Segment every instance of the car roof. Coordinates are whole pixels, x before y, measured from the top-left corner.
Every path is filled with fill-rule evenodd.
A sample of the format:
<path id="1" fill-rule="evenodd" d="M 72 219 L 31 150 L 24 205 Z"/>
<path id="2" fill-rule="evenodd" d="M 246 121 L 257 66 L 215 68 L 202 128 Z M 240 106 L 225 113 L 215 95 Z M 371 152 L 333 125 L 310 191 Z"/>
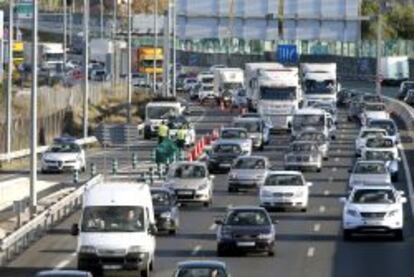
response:
<path id="1" fill-rule="evenodd" d="M 358 190 L 363 190 L 361 189 L 368 190 L 373 190 L 382 189 L 395 190 L 395 188 L 394 186 L 390 184 L 391 185 L 362 185 L 356 184 L 358 185 L 353 186 L 353 191 Z"/>
<path id="2" fill-rule="evenodd" d="M 241 205 L 239 206 L 234 206 L 229 208 L 228 210 L 231 211 L 247 211 L 251 210 L 258 211 L 267 211 L 263 207 L 251 205 Z"/>
<path id="3" fill-rule="evenodd" d="M 294 171 L 280 170 L 276 170 L 272 171 L 268 171 L 267 174 L 268 175 L 292 175 L 303 176 L 302 172 L 298 171 Z"/>
<path id="4" fill-rule="evenodd" d="M 178 161 L 180 162 L 176 162 L 171 166 L 178 166 L 187 165 L 202 166 L 206 166 L 204 162 L 194 161 Z"/>
<path id="5" fill-rule="evenodd" d="M 37 273 L 35 276 L 38 277 L 73 277 L 77 276 L 81 277 L 90 276 L 89 272 L 74 270 L 45 270 L 47 271 L 42 271 Z"/>
<path id="6" fill-rule="evenodd" d="M 325 111 L 321 109 L 309 107 L 305 107 L 307 108 L 303 108 L 296 111 L 295 114 L 300 115 L 308 115 L 306 114 L 320 115 L 325 113 Z"/>
<path id="7" fill-rule="evenodd" d="M 226 269 L 226 265 L 224 262 L 213 260 L 192 260 L 188 261 L 185 261 L 179 262 L 177 266 L 180 268 L 183 267 L 219 267 L 223 269 Z"/>
<path id="8" fill-rule="evenodd" d="M 238 117 L 234 119 L 233 122 L 255 122 L 263 120 L 261 117 Z"/>

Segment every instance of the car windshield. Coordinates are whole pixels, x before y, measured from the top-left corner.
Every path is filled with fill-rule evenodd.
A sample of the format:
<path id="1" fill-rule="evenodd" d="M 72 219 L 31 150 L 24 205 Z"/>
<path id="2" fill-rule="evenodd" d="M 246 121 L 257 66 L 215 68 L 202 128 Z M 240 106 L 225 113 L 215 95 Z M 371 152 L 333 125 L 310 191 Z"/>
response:
<path id="1" fill-rule="evenodd" d="M 374 138 L 369 138 L 366 143 L 366 146 L 370 148 L 390 148 L 394 147 L 394 144 L 392 139 Z"/>
<path id="2" fill-rule="evenodd" d="M 302 127 L 306 126 L 317 127 L 323 127 L 325 123 L 323 115 L 294 115 L 293 121 L 293 125 L 296 127 Z"/>
<path id="3" fill-rule="evenodd" d="M 387 161 L 394 160 L 394 156 L 393 152 L 389 151 L 367 151 L 366 153 L 366 157 L 364 157 L 368 160 L 377 161 Z"/>
<path id="4" fill-rule="evenodd" d="M 376 190 L 372 189 L 360 189 L 355 192 L 353 196 L 352 202 L 358 204 L 392 204 L 396 202 L 395 197 L 393 191 L 389 189 L 380 189 Z"/>
<path id="5" fill-rule="evenodd" d="M 80 146 L 78 144 L 72 143 L 68 143 L 70 144 L 55 144 L 51 146 L 48 150 L 49 153 L 79 153 L 81 150 Z"/>
<path id="6" fill-rule="evenodd" d="M 330 80 L 321 81 L 311 80 L 307 80 L 305 83 L 305 94 L 333 94 L 335 90 L 334 89 L 334 81 Z"/>
<path id="7" fill-rule="evenodd" d="M 298 140 L 315 141 L 320 142 L 325 140 L 325 135 L 321 133 L 303 133 L 298 136 Z"/>
<path id="8" fill-rule="evenodd" d="M 360 163 L 358 165 L 357 163 L 354 173 L 357 174 L 384 174 L 386 173 L 386 169 L 383 163 Z"/>
<path id="9" fill-rule="evenodd" d="M 147 117 L 150 119 L 164 119 L 168 117 L 168 116 L 172 116 L 178 114 L 177 108 L 175 107 L 168 107 L 162 106 L 164 107 L 159 106 L 157 107 L 147 107 Z"/>
<path id="10" fill-rule="evenodd" d="M 261 87 L 260 90 L 260 98 L 263 100 L 280 100 L 278 101 L 295 100 L 296 98 L 296 88 L 294 87 Z"/>
<path id="11" fill-rule="evenodd" d="M 304 185 L 303 178 L 299 175 L 279 174 L 277 175 L 269 175 L 266 179 L 264 186 L 302 186 Z"/>
<path id="12" fill-rule="evenodd" d="M 256 169 L 258 170 L 265 169 L 265 160 L 260 158 L 243 158 L 237 160 L 234 166 L 235 169 Z"/>
<path id="13" fill-rule="evenodd" d="M 238 128 L 244 128 L 249 132 L 251 133 L 260 132 L 260 122 L 256 121 L 239 121 L 234 123 L 234 126 Z"/>
<path id="14" fill-rule="evenodd" d="M 198 82 L 196 79 L 186 79 L 184 82 L 187 84 L 194 84 Z"/>
<path id="15" fill-rule="evenodd" d="M 201 80 L 202 83 L 205 84 L 212 84 L 214 80 L 214 78 L 212 77 L 203 77 Z"/>
<path id="16" fill-rule="evenodd" d="M 223 129 L 221 133 L 221 138 L 226 139 L 246 139 L 247 137 L 247 132 L 243 130 L 227 129 Z"/>
<path id="17" fill-rule="evenodd" d="M 386 109 L 385 105 L 381 104 L 366 104 L 364 107 L 365 110 L 368 111 L 385 111 Z"/>
<path id="18" fill-rule="evenodd" d="M 382 100 L 380 96 L 372 94 L 368 95 L 364 95 L 362 101 L 363 102 L 382 102 Z"/>
<path id="19" fill-rule="evenodd" d="M 221 269 L 212 268 L 208 267 L 206 268 L 200 267 L 196 267 L 198 268 L 183 268 L 178 271 L 177 277 L 223 277 L 227 277 L 227 274 Z"/>
<path id="20" fill-rule="evenodd" d="M 144 211 L 142 207 L 134 206 L 91 206 L 84 208 L 82 219 L 81 230 L 83 232 L 139 232 L 144 231 Z"/>
<path id="21" fill-rule="evenodd" d="M 189 179 L 196 178 L 202 178 L 206 177 L 206 170 L 204 166 L 198 165 L 186 164 L 184 165 L 180 165 L 175 169 L 174 173 L 174 177 L 177 178 Z"/>
<path id="22" fill-rule="evenodd" d="M 386 130 L 386 131 L 388 135 L 393 136 L 395 135 L 397 130 L 396 129 L 395 125 L 390 121 L 372 121 L 368 124 L 370 128 L 377 128 Z"/>
<path id="23" fill-rule="evenodd" d="M 232 154 L 236 154 L 241 153 L 241 148 L 239 145 L 233 144 L 220 144 L 215 146 L 214 151 L 215 153 Z"/>
<path id="24" fill-rule="evenodd" d="M 170 206 L 171 204 L 171 198 L 169 193 L 165 191 L 151 191 L 152 201 L 154 206 Z"/>
<path id="25" fill-rule="evenodd" d="M 384 135 L 384 136 L 386 135 L 386 131 L 381 131 L 377 130 L 379 131 L 366 131 L 362 132 L 361 137 L 361 138 L 365 138 L 369 136 L 379 136 Z"/>
<path id="26" fill-rule="evenodd" d="M 294 152 L 307 152 L 315 150 L 315 148 L 313 144 L 307 143 L 295 143 L 290 146 L 290 150 Z"/>
<path id="27" fill-rule="evenodd" d="M 227 218 L 226 225 L 241 226 L 257 226 L 270 225 L 270 221 L 267 215 L 262 211 L 251 211 L 245 210 L 247 211 L 235 211 L 231 212 Z"/>

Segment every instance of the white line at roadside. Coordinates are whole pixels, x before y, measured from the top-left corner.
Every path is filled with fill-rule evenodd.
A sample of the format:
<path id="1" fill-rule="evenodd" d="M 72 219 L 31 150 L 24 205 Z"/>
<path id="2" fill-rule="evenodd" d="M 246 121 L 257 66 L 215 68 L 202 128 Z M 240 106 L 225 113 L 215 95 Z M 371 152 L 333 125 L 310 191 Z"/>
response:
<path id="1" fill-rule="evenodd" d="M 409 198 L 411 209 L 412 215 L 414 218 L 414 191 L 410 168 L 408 164 L 407 158 L 405 152 L 404 146 L 401 143 L 401 149 L 400 154 L 401 152 L 402 161 L 404 168 L 407 184 L 409 194 Z"/>
<path id="2" fill-rule="evenodd" d="M 312 257 L 315 255 L 315 248 L 313 247 L 309 247 L 307 251 L 307 257 L 311 258 Z"/>
<path id="3" fill-rule="evenodd" d="M 59 270 L 66 267 L 73 261 L 76 256 L 76 252 L 73 252 L 70 256 L 57 264 L 54 268 L 54 270 Z"/>

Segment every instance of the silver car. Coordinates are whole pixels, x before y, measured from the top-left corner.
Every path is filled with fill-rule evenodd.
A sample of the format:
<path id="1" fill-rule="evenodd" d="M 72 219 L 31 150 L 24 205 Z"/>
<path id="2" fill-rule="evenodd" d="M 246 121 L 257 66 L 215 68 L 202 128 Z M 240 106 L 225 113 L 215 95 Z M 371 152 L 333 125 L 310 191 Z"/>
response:
<path id="1" fill-rule="evenodd" d="M 228 192 L 236 192 L 240 189 L 256 188 L 262 185 L 264 181 L 266 173 L 269 168 L 269 162 L 268 158 L 261 156 L 244 156 L 238 158 L 234 163 L 228 175 Z"/>
<path id="2" fill-rule="evenodd" d="M 391 180 L 392 182 L 396 182 L 398 181 L 399 173 L 399 163 L 401 159 L 399 157 L 395 157 L 395 155 L 392 151 L 384 150 L 367 150 L 369 151 L 364 151 L 361 160 L 370 161 L 383 161 L 387 167 L 391 175 Z"/>
<path id="3" fill-rule="evenodd" d="M 285 156 L 285 170 L 306 169 L 313 169 L 320 173 L 322 167 L 322 163 L 323 157 L 321 152 L 316 142 L 308 141 L 296 141 L 291 144 Z"/>
<path id="4" fill-rule="evenodd" d="M 317 145 L 322 154 L 323 157 L 326 161 L 329 157 L 329 150 L 330 140 L 321 132 L 315 129 L 306 129 L 298 135 L 295 140 L 296 141 L 309 141 L 316 142 Z"/>
<path id="5" fill-rule="evenodd" d="M 355 186 L 366 183 L 371 184 L 386 183 L 392 185 L 390 174 L 386 165 L 383 161 L 366 161 L 358 160 L 354 166 L 353 169 L 349 170 L 350 175 L 349 180 L 349 187 L 352 188 Z"/>
<path id="6" fill-rule="evenodd" d="M 250 155 L 252 151 L 252 140 L 249 136 L 246 129 L 244 128 L 226 127 L 221 129 L 220 134 L 220 140 L 218 141 L 225 142 L 227 141 L 232 142 L 239 142 L 241 147 L 243 151 L 247 152 Z"/>

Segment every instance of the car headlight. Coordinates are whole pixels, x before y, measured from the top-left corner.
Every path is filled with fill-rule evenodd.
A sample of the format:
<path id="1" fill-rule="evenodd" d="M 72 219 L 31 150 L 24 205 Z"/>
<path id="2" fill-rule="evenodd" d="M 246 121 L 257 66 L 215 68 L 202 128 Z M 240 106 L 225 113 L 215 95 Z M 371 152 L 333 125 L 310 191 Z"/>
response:
<path id="1" fill-rule="evenodd" d="M 354 217 L 358 217 L 359 215 L 358 211 L 352 209 L 348 209 L 346 212 L 347 215 Z"/>
<path id="2" fill-rule="evenodd" d="M 261 196 L 264 197 L 272 197 L 273 196 L 271 192 L 267 190 L 262 190 L 261 192 Z"/>
<path id="3" fill-rule="evenodd" d="M 129 254 L 134 253 L 140 253 L 144 252 L 144 250 L 142 246 L 136 245 L 132 245 L 134 246 L 129 247 L 128 252 Z"/>
<path id="4" fill-rule="evenodd" d="M 208 188 L 208 183 L 206 182 L 202 184 L 198 187 L 199 192 L 200 191 L 204 190 Z"/>
<path id="5" fill-rule="evenodd" d="M 295 193 L 295 196 L 298 197 L 303 197 L 304 196 L 304 192 L 303 191 L 299 191 Z"/>
<path id="6" fill-rule="evenodd" d="M 83 245 L 82 247 L 81 245 L 79 252 L 82 253 L 89 254 L 93 254 L 97 252 L 95 247 L 87 245 Z"/>
<path id="7" fill-rule="evenodd" d="M 267 240 L 272 240 L 274 237 L 274 233 L 272 232 L 265 234 L 259 234 L 258 238 L 260 239 Z"/>
<path id="8" fill-rule="evenodd" d="M 392 210 L 388 212 L 388 217 L 392 217 L 396 216 L 399 212 L 399 210 L 397 209 L 393 210 Z"/>
<path id="9" fill-rule="evenodd" d="M 172 216 L 171 212 L 169 211 L 167 211 L 160 214 L 161 219 L 162 218 L 171 218 Z"/>

